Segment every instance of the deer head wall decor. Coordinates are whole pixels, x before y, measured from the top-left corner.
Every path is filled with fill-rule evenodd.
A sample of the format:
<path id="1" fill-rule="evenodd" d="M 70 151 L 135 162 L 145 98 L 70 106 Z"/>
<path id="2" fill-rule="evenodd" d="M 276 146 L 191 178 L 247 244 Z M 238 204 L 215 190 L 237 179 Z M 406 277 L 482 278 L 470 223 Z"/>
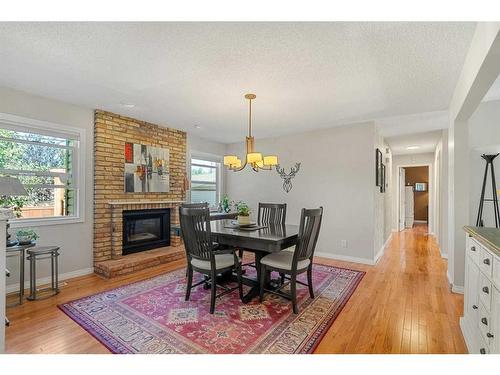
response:
<path id="1" fill-rule="evenodd" d="M 289 174 L 285 173 L 284 169 L 280 165 L 276 165 L 276 170 L 278 174 L 279 174 L 284 181 L 283 184 L 283 188 L 287 193 L 292 189 L 292 185 L 291 180 L 298 172 L 300 168 L 301 163 L 296 163 L 294 167 L 292 167 L 290 172 Z"/>

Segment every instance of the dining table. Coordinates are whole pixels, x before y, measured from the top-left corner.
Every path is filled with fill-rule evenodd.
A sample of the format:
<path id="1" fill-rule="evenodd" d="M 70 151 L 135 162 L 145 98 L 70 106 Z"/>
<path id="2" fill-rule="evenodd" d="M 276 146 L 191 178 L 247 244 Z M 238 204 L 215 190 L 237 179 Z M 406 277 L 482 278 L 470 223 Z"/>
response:
<path id="1" fill-rule="evenodd" d="M 251 277 L 245 274 L 242 278 L 243 284 L 251 287 L 248 293 L 244 295 L 243 302 L 247 303 L 259 295 L 261 274 L 260 269 L 260 261 L 265 255 L 283 250 L 292 247 L 297 243 L 299 230 L 299 225 L 281 224 L 255 225 L 248 227 L 240 227 L 234 220 L 219 220 L 211 222 L 211 233 L 213 241 L 221 245 L 244 250 L 255 253 L 255 259 L 256 277 Z M 265 286 L 269 289 L 274 289 L 279 282 L 270 279 L 270 273 L 266 274 Z"/>

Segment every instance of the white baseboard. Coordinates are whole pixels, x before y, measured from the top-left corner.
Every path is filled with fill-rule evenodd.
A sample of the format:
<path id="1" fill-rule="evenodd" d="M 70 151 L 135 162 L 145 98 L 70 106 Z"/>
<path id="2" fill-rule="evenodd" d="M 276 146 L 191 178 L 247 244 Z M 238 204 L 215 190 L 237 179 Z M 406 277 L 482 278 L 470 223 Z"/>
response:
<path id="1" fill-rule="evenodd" d="M 384 255 L 385 249 L 391 240 L 392 238 L 393 233 L 391 233 L 384 244 L 379 251 L 375 256 L 374 263 L 376 264 L 380 258 Z"/>
<path id="2" fill-rule="evenodd" d="M 447 270 L 447 273 L 446 274 L 448 282 L 450 286 L 451 288 L 453 284 L 453 281 L 451 277 L 451 276 Z"/>
<path id="3" fill-rule="evenodd" d="M 427 224 L 427 221 L 423 220 L 414 220 L 414 223 L 425 224 Z"/>
<path id="4" fill-rule="evenodd" d="M 452 292 L 459 294 L 464 294 L 464 288 L 463 286 L 459 286 L 453 283 L 453 281 L 451 278 L 450 274 L 447 271 L 446 275 Z"/>
<path id="5" fill-rule="evenodd" d="M 440 253 L 441 257 L 444 259 L 448 259 L 448 254 L 446 254 Z"/>
<path id="6" fill-rule="evenodd" d="M 375 263 L 374 261 L 369 259 L 356 257 L 347 256 L 343 255 L 326 253 L 322 252 L 315 252 L 314 256 L 322 257 L 330 259 L 338 260 L 342 261 L 358 263 L 370 265 L 374 265 Z"/>
<path id="7" fill-rule="evenodd" d="M 90 274 L 94 273 L 94 267 L 88 268 L 73 271 L 62 274 L 59 275 L 59 281 L 61 281 L 73 278 Z M 19 282 L 7 285 L 6 288 L 6 292 L 11 293 L 19 291 Z M 36 279 L 37 286 L 40 286 L 51 283 L 51 276 Z M 29 288 L 29 279 L 25 283 L 25 289 Z M 11 277 L 15 277 L 17 276 L 12 274 Z M 18 280 L 18 275 L 17 278 Z"/>
<path id="8" fill-rule="evenodd" d="M 451 289 L 453 293 L 462 294 L 464 294 L 464 287 L 462 286 L 458 286 L 453 284 Z"/>

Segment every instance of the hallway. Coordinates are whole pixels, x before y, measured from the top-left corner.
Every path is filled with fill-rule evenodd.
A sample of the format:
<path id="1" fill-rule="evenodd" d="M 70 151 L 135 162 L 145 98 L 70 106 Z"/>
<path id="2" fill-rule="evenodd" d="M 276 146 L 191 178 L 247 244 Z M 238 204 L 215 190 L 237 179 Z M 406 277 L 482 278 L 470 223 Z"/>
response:
<path id="1" fill-rule="evenodd" d="M 466 353 L 467 351 L 459 326 L 459 318 L 462 314 L 463 295 L 451 293 L 446 276 L 447 262 L 440 256 L 439 249 L 433 237 L 428 235 L 426 225 L 417 225 L 412 229 L 395 232 L 383 256 L 375 266 L 360 266 L 354 263 L 336 262 L 327 262 L 335 265 L 364 270 L 367 272 L 358 289 L 328 332 L 315 352 L 321 353 Z"/>

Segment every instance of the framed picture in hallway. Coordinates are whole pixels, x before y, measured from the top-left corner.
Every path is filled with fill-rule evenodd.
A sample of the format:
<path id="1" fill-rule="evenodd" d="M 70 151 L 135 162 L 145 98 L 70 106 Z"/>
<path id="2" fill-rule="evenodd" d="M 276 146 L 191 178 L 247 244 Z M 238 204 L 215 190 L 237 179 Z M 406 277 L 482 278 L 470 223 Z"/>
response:
<path id="1" fill-rule="evenodd" d="M 382 186 L 382 152 L 377 147 L 376 152 L 376 186 Z"/>

